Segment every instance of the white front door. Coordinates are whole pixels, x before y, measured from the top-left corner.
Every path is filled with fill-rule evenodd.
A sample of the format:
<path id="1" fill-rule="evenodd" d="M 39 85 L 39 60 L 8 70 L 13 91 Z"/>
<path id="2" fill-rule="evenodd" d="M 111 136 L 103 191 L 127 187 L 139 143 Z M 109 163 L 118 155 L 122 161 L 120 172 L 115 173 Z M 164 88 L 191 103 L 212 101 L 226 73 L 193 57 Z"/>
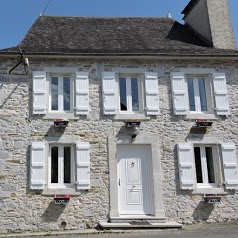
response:
<path id="1" fill-rule="evenodd" d="M 119 145 L 118 148 L 118 178 L 119 200 L 119 211 L 120 215 L 147 215 L 151 214 L 151 191 L 150 187 L 151 181 L 151 171 L 149 172 L 150 167 L 151 169 L 151 156 L 150 147 L 145 145 Z"/>

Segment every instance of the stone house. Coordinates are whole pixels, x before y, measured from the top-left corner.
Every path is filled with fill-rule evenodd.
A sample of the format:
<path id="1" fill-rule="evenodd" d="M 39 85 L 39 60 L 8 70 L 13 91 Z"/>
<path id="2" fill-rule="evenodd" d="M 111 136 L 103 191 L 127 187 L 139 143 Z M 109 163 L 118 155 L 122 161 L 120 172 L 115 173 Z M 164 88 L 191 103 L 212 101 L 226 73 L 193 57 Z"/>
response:
<path id="1" fill-rule="evenodd" d="M 29 68 L 24 62 L 11 71 L 19 61 L 19 46 L 0 50 L 0 232 L 47 231 L 67 229 L 84 229 L 96 226 L 99 222 L 103 226 L 119 226 L 134 221 L 145 221 L 151 225 L 176 224 L 171 222 L 190 223 L 198 221 L 218 222 L 238 219 L 238 160 L 236 151 L 238 147 L 238 52 L 235 48 L 234 36 L 229 13 L 228 0 L 191 0 L 183 11 L 185 24 L 181 24 L 171 18 L 69 17 L 56 17 L 42 16 L 38 18 L 19 45 L 25 52 L 21 59 L 27 57 L 30 63 Z"/>

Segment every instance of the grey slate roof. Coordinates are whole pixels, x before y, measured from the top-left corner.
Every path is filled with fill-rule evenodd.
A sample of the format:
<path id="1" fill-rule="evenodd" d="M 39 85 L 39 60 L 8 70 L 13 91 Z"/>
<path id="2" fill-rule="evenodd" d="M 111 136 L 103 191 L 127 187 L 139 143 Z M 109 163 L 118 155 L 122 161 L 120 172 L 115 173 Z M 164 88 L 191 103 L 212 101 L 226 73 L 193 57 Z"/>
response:
<path id="1" fill-rule="evenodd" d="M 130 55 L 137 54 L 164 55 L 169 56 L 192 55 L 190 56 L 199 55 L 209 56 L 224 55 L 231 55 L 238 56 L 238 51 L 232 50 L 226 50 L 216 49 L 210 46 L 199 38 L 195 33 L 186 26 L 181 24 L 174 20 L 168 18 L 116 17 L 60 17 L 42 16 L 38 18 L 19 45 L 29 54 L 66 54 L 70 55 L 73 54 L 77 55 L 90 54 L 111 54 L 115 55 L 120 54 Z M 1 50 L 0 53 L 5 53 L 18 52 L 18 47 Z"/>

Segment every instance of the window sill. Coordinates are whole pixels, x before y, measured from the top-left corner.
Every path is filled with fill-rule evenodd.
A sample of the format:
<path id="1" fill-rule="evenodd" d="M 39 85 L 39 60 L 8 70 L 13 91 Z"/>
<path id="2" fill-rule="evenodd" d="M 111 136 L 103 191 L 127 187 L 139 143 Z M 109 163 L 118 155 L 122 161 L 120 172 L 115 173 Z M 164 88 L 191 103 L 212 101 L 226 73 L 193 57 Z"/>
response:
<path id="1" fill-rule="evenodd" d="M 225 195 L 228 193 L 226 192 L 225 192 L 223 188 L 197 188 L 193 190 L 192 194 L 208 194 L 213 195 L 211 194 L 217 195 L 222 194 L 220 195 Z"/>
<path id="2" fill-rule="evenodd" d="M 63 195 L 67 194 L 72 195 L 80 195 L 81 193 L 80 191 L 76 191 L 75 188 L 63 188 L 65 189 L 59 188 L 47 188 L 43 190 L 42 195 Z"/>
<path id="3" fill-rule="evenodd" d="M 199 113 L 195 113 L 193 114 L 187 114 L 185 117 L 185 119 L 204 119 L 213 120 L 217 120 L 220 118 L 214 114 L 207 114 Z"/>
<path id="4" fill-rule="evenodd" d="M 43 116 L 43 120 L 46 119 L 73 119 L 78 120 L 79 118 L 79 116 L 74 116 L 76 115 L 72 112 L 73 113 L 48 113 Z"/>
<path id="5" fill-rule="evenodd" d="M 114 120 L 134 120 L 132 119 L 139 120 L 148 120 L 151 118 L 147 116 L 145 116 L 145 115 L 141 113 L 142 114 L 121 114 L 115 115 Z"/>

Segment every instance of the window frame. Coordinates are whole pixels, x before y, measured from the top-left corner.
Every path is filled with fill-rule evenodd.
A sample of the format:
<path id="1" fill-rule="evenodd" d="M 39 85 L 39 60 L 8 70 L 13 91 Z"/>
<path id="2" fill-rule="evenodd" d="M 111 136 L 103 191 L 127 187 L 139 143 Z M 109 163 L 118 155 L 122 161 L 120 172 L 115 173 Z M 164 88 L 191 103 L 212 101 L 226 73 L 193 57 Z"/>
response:
<path id="1" fill-rule="evenodd" d="M 49 143 L 48 148 L 48 181 L 47 185 L 49 189 L 61 188 L 63 189 L 74 188 L 76 180 L 75 175 L 75 148 L 74 144 L 63 143 L 57 144 L 59 143 Z M 71 149 L 71 156 L 70 161 L 71 161 L 70 165 L 71 173 L 71 183 L 63 183 L 64 175 L 63 169 L 64 171 L 63 162 L 64 164 L 63 151 L 64 147 L 70 147 Z M 59 149 L 58 159 L 59 163 L 58 168 L 58 183 L 52 183 L 51 180 L 51 170 L 52 166 L 51 153 L 53 147 L 58 147 Z"/>
<path id="2" fill-rule="evenodd" d="M 219 147 L 213 144 L 198 144 L 194 143 L 193 145 L 193 149 L 196 147 L 199 147 L 200 149 L 200 153 L 201 169 L 203 181 L 203 183 L 198 183 L 197 178 L 196 159 L 195 152 L 193 151 L 194 155 L 194 162 L 196 177 L 196 186 L 198 189 L 201 188 L 220 188 L 219 184 L 220 178 L 219 174 L 221 173 L 221 169 L 219 167 L 220 161 L 220 157 L 218 151 Z M 213 165 L 214 169 L 215 183 L 209 183 L 209 176 L 207 159 L 206 155 L 205 148 L 209 148 L 207 147 L 212 148 L 212 155 Z"/>
<path id="3" fill-rule="evenodd" d="M 75 81 L 73 76 L 71 75 L 73 74 L 58 74 L 50 73 L 47 78 L 48 86 L 48 94 L 47 98 L 48 104 L 48 113 L 53 114 L 67 114 L 72 113 L 74 112 L 75 98 Z M 64 99 L 63 98 L 63 78 L 65 77 L 69 77 L 70 79 L 70 110 L 63 110 Z M 53 78 L 56 77 L 58 78 L 58 101 L 58 110 L 53 110 L 51 109 L 52 105 L 51 106 L 52 100 L 52 78 Z"/>
<path id="4" fill-rule="evenodd" d="M 211 76 L 206 74 L 200 74 L 196 75 L 192 74 L 186 74 L 185 72 L 185 80 L 187 91 L 188 110 L 188 114 L 193 115 L 199 114 L 200 115 L 213 114 L 214 116 L 215 112 L 214 95 L 213 89 Z M 205 94 L 206 97 L 207 111 L 203 111 L 201 110 L 200 95 L 198 83 L 199 78 L 200 79 L 204 79 L 204 83 L 206 95 Z M 194 98 L 195 104 L 195 111 L 191 111 L 190 108 L 189 92 L 188 81 L 189 79 L 193 79 Z M 194 83 L 195 81 L 195 85 Z"/>
<path id="5" fill-rule="evenodd" d="M 121 115 L 139 115 L 144 113 L 145 109 L 145 98 L 144 91 L 145 93 L 144 86 L 144 82 L 143 78 L 141 74 L 117 74 L 116 79 L 116 88 L 118 107 L 118 114 Z M 138 92 L 139 110 L 137 111 L 133 111 L 132 106 L 132 99 L 131 80 L 131 79 L 137 78 Z M 125 79 L 126 81 L 126 90 L 127 106 L 127 110 L 125 111 L 121 110 L 120 90 L 120 79 Z"/>

